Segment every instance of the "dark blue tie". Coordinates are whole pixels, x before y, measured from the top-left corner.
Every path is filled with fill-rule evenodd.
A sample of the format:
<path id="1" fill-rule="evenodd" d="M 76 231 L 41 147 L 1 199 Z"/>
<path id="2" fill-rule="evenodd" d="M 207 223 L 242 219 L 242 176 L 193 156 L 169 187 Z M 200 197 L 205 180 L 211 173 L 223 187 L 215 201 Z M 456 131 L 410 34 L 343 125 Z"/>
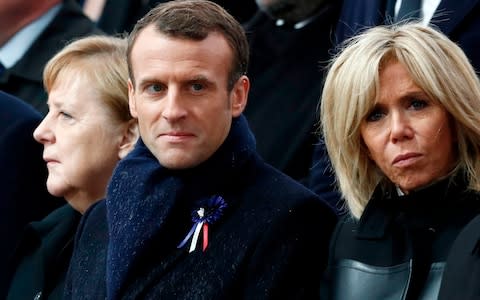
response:
<path id="1" fill-rule="evenodd" d="M 403 20 L 410 19 L 418 19 L 420 16 L 421 5 L 421 1 L 419 0 L 402 0 L 400 8 L 398 13 L 395 19 L 396 22 Z"/>
<path id="2" fill-rule="evenodd" d="M 1 62 L 0 63 L 0 77 L 2 75 L 5 70 L 5 68 Z"/>

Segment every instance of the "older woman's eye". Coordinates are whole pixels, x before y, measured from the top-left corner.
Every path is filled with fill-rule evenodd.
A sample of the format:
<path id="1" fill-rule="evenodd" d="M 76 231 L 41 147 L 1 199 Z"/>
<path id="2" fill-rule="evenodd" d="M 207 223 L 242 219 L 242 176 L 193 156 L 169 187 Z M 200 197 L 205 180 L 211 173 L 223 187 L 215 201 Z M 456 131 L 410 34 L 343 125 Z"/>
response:
<path id="1" fill-rule="evenodd" d="M 69 113 L 62 111 L 59 112 L 59 113 L 61 117 L 61 118 L 70 120 L 71 119 L 73 118 L 72 115 L 69 114 Z"/>

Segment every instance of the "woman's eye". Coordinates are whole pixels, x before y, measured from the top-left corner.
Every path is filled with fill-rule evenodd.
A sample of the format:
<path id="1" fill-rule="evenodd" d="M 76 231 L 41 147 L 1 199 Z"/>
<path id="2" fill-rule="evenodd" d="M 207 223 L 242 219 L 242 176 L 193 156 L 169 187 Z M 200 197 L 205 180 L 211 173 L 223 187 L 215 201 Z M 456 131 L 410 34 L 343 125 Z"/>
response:
<path id="1" fill-rule="evenodd" d="M 375 109 L 367 115 L 367 119 L 366 117 L 367 122 L 374 122 L 380 120 L 384 115 L 384 113 L 379 109 Z"/>
<path id="2" fill-rule="evenodd" d="M 71 115 L 65 112 L 62 111 L 59 113 L 62 118 L 64 119 L 68 119 L 68 120 L 73 118 Z"/>
<path id="3" fill-rule="evenodd" d="M 427 102 L 423 100 L 415 99 L 413 99 L 410 104 L 411 107 L 415 110 L 419 110 L 425 108 L 427 106 Z"/>

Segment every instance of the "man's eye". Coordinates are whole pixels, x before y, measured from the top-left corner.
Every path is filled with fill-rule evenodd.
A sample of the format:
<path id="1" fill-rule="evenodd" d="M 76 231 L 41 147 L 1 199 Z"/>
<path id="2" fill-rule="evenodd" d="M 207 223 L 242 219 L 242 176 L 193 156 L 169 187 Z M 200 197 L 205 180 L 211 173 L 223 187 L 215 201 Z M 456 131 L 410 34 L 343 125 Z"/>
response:
<path id="1" fill-rule="evenodd" d="M 198 91 L 202 91 L 204 88 L 205 87 L 201 84 L 199 83 L 195 83 L 191 85 L 192 90 L 198 92 Z"/>
<path id="2" fill-rule="evenodd" d="M 156 93 L 160 92 L 164 90 L 164 87 L 160 84 L 152 84 L 148 86 L 146 90 L 151 93 Z"/>

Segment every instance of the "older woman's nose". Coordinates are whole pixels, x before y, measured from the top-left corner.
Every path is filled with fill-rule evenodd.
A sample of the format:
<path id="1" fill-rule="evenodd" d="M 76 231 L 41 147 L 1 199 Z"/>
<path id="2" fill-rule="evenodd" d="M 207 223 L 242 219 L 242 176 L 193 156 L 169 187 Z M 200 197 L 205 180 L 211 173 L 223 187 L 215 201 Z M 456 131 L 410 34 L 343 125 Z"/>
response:
<path id="1" fill-rule="evenodd" d="M 50 119 L 50 112 L 42 121 L 37 127 L 34 131 L 33 136 L 36 141 L 42 144 L 54 142 L 54 134 L 51 128 Z"/>

